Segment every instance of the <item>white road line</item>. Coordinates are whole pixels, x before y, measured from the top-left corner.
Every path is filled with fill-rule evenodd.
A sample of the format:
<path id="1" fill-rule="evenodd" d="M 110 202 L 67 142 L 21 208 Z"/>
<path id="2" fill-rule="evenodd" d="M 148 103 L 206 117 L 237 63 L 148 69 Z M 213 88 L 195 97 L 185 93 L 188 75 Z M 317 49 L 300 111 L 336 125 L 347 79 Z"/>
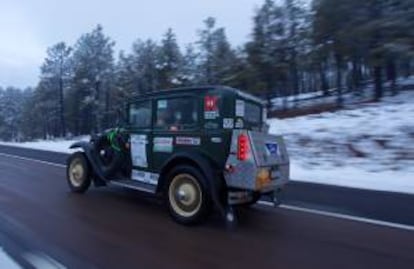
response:
<path id="1" fill-rule="evenodd" d="M 330 217 L 341 219 L 349 220 L 359 222 L 381 226 L 400 229 L 411 231 L 414 231 L 414 226 L 407 225 L 396 223 L 378 220 L 367 218 L 343 214 L 324 211 L 313 209 L 305 208 L 296 206 L 281 204 L 279 208 L 295 211 L 303 212 L 313 214 Z M 259 201 L 258 204 L 264 205 L 273 207 L 273 203 L 264 201 Z"/>
<path id="2" fill-rule="evenodd" d="M 0 245 L 0 268 L 15 269 L 21 269 L 22 267 L 13 259 L 8 255 L 4 251 Z"/>
<path id="3" fill-rule="evenodd" d="M 313 214 L 343 219 L 370 224 L 387 227 L 401 229 L 405 230 L 414 231 L 414 226 L 407 225 L 390 222 L 361 217 L 343 214 L 324 211 L 319 210 L 300 207 L 296 206 L 284 205 L 283 204 L 278 207 L 285 209 Z M 67 167 L 65 165 L 59 164 L 45 161 L 13 155 L 8 154 L 0 153 L 0 156 L 9 157 L 24 160 L 31 161 L 43 164 L 63 168 Z M 265 201 L 259 201 L 258 204 L 273 207 L 273 203 Z"/>
<path id="4" fill-rule="evenodd" d="M 27 253 L 22 256 L 35 268 L 38 269 L 65 269 L 67 268 L 60 263 L 48 256 L 44 254 L 40 253 Z"/>
<path id="5" fill-rule="evenodd" d="M 31 158 L 23 157 L 15 155 L 6 154 L 4 153 L 0 153 L 0 156 L 13 158 L 22 160 L 31 161 L 43 164 L 57 167 L 64 168 L 67 166 L 65 165 L 60 164 L 44 161 Z"/>

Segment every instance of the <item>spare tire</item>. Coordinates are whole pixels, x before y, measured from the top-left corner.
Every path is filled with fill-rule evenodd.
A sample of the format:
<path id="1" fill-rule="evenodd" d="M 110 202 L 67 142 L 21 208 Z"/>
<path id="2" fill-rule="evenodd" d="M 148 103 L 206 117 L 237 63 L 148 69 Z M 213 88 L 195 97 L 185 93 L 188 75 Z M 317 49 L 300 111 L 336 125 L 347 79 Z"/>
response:
<path id="1" fill-rule="evenodd" d="M 109 178 L 113 176 L 121 169 L 124 162 L 125 156 L 123 149 L 112 146 L 110 141 L 108 135 L 102 135 L 97 137 L 94 143 L 94 150 L 97 158 L 96 159 L 99 166 L 103 175 L 107 178 Z"/>

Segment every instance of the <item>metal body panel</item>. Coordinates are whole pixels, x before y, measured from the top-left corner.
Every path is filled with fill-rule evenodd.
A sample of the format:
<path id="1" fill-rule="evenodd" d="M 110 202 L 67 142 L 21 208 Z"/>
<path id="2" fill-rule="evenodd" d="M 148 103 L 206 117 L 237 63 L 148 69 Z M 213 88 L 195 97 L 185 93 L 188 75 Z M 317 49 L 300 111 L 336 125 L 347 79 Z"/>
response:
<path id="1" fill-rule="evenodd" d="M 233 188 L 255 191 L 259 191 L 265 193 L 273 191 L 284 186 L 289 180 L 289 159 L 284 142 L 282 137 L 259 132 L 240 130 L 234 130 L 232 136 L 231 149 L 225 166 L 233 167 L 232 172 L 225 172 L 224 176 L 228 187 Z M 249 137 L 251 153 L 248 159 L 244 161 L 240 161 L 237 157 L 237 150 L 238 136 L 241 134 L 247 134 Z M 268 186 L 258 189 L 256 183 L 256 178 L 260 170 L 261 169 L 268 169 L 271 174 L 272 180 Z M 266 148 L 266 143 L 269 143 L 278 145 L 278 150 L 277 154 L 271 154 Z"/>

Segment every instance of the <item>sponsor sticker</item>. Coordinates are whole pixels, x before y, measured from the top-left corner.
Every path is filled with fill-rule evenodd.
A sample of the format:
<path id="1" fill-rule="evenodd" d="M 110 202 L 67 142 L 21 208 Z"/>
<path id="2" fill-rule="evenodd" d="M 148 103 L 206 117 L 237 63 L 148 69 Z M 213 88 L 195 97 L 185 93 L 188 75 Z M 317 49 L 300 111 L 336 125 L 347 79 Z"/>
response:
<path id="1" fill-rule="evenodd" d="M 201 139 L 198 137 L 176 137 L 176 145 L 184 145 L 195 146 L 199 146 L 201 143 Z"/>
<path id="2" fill-rule="evenodd" d="M 223 128 L 226 129 L 233 129 L 234 127 L 234 119 L 232 118 L 224 118 L 223 121 Z"/>
<path id="3" fill-rule="evenodd" d="M 204 118 L 209 120 L 213 120 L 219 117 L 219 112 L 217 111 L 205 111 L 204 114 Z"/>
<path id="4" fill-rule="evenodd" d="M 235 128 L 240 129 L 244 128 L 244 123 L 242 119 L 237 119 L 235 124 Z"/>
<path id="5" fill-rule="evenodd" d="M 159 175 L 158 174 L 142 171 L 137 170 L 133 170 L 132 173 L 132 179 L 138 181 L 154 185 L 156 185 L 158 182 Z"/>
<path id="6" fill-rule="evenodd" d="M 146 135 L 131 135 L 130 141 L 131 143 L 131 156 L 133 165 L 136 166 L 145 168 L 148 167 L 146 146 L 148 142 L 147 137 Z"/>
<path id="7" fill-rule="evenodd" d="M 235 116 L 236 115 L 238 117 L 244 117 L 245 115 L 245 102 L 242 100 L 236 100 Z"/>
<path id="8" fill-rule="evenodd" d="M 218 137 L 212 137 L 211 140 L 213 143 L 221 143 L 222 142 L 222 138 Z"/>
<path id="9" fill-rule="evenodd" d="M 206 96 L 205 99 L 205 103 L 204 105 L 205 109 L 203 110 L 208 111 L 218 111 L 218 97 L 216 96 Z"/>
<path id="10" fill-rule="evenodd" d="M 167 107 L 167 100 L 159 100 L 157 104 L 157 108 L 160 109 L 166 109 Z"/>
<path id="11" fill-rule="evenodd" d="M 219 100 L 217 96 L 206 96 L 204 100 L 204 118 L 206 119 L 213 120 L 220 116 L 219 115 L 218 100 Z"/>
<path id="12" fill-rule="evenodd" d="M 172 152 L 173 148 L 173 138 L 171 137 L 155 137 L 154 140 L 153 152 L 165 152 L 169 153 Z"/>
<path id="13" fill-rule="evenodd" d="M 270 143 L 265 143 L 266 148 L 266 152 L 268 156 L 276 156 L 277 158 L 278 154 L 278 145 L 276 143 L 272 143 L 268 142 Z"/>

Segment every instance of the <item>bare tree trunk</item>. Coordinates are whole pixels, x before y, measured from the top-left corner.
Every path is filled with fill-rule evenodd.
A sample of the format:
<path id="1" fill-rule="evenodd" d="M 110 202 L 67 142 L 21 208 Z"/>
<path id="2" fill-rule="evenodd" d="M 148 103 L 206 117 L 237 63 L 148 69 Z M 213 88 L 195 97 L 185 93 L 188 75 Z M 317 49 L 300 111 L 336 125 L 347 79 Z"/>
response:
<path id="1" fill-rule="evenodd" d="M 96 93 L 95 100 L 97 103 L 97 105 L 93 106 L 91 111 L 94 119 L 93 121 L 94 123 L 93 130 L 96 132 L 94 133 L 98 133 L 102 130 L 101 121 L 101 111 L 100 106 L 101 108 L 100 99 L 101 99 L 100 94 L 101 89 L 100 82 L 101 81 L 97 80 L 95 85 L 96 89 Z"/>
<path id="2" fill-rule="evenodd" d="M 390 81 L 391 85 L 390 86 L 391 90 L 391 94 L 394 96 L 398 94 L 398 91 L 396 83 L 396 68 L 395 61 L 391 60 L 393 59 L 388 59 L 387 64 L 387 80 Z"/>
<path id="3" fill-rule="evenodd" d="M 335 53 L 336 69 L 336 77 L 337 95 L 337 102 L 338 106 L 342 106 L 343 105 L 342 86 L 342 55 L 338 54 L 340 53 Z"/>
<path id="4" fill-rule="evenodd" d="M 319 69 L 319 73 L 321 86 L 320 90 L 323 92 L 324 96 L 327 96 L 329 94 L 328 91 L 328 86 L 325 72 L 324 63 L 322 62 L 321 61 L 318 65 Z"/>
<path id="5" fill-rule="evenodd" d="M 375 101 L 380 101 L 383 96 L 383 92 L 382 77 L 382 66 L 380 65 L 376 65 L 374 68 L 374 77 L 375 93 L 374 97 Z"/>
<path id="6" fill-rule="evenodd" d="M 352 61 L 352 84 L 353 90 L 359 93 L 361 80 L 361 67 L 360 60 L 355 56 Z"/>
<path id="7" fill-rule="evenodd" d="M 67 136 L 66 135 L 66 125 L 65 118 L 64 101 L 63 84 L 63 80 L 62 75 L 61 73 L 59 80 L 59 105 L 60 123 L 61 131 L 60 135 L 63 137 Z"/>

